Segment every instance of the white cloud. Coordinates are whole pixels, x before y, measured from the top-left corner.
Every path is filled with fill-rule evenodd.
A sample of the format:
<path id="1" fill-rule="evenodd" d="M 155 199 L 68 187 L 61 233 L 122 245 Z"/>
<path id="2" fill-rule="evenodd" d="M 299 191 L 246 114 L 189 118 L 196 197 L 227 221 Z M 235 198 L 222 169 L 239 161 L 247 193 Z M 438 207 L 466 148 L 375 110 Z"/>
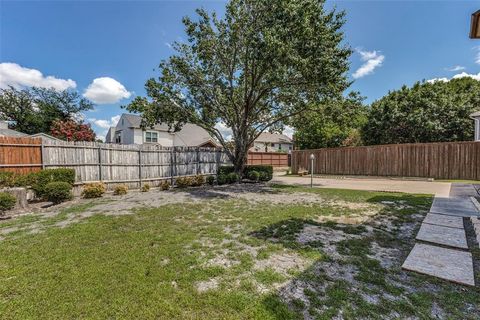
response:
<path id="1" fill-rule="evenodd" d="M 131 97 L 131 92 L 127 91 L 125 87 L 121 83 L 114 79 L 109 77 L 101 77 L 93 80 L 93 82 L 88 86 L 83 95 L 85 97 L 98 104 L 109 104 L 118 102 L 122 99 Z"/>
<path id="2" fill-rule="evenodd" d="M 358 48 L 357 51 L 360 55 L 362 61 L 366 61 L 353 73 L 353 78 L 357 79 L 373 73 L 375 69 L 381 66 L 386 56 L 380 54 L 380 52 L 374 51 L 364 51 Z"/>
<path id="3" fill-rule="evenodd" d="M 115 127 L 117 124 L 121 116 L 119 115 L 118 115 L 111 117 L 111 119 L 110 120 L 100 119 L 91 118 L 87 120 L 96 126 L 107 130 L 111 127 Z"/>
<path id="4" fill-rule="evenodd" d="M 446 82 L 450 81 L 452 79 L 462 78 L 469 77 L 476 80 L 480 81 L 480 72 L 477 74 L 471 74 L 464 72 L 463 72 L 453 76 L 451 79 L 445 78 L 447 77 L 439 78 L 434 78 L 426 81 L 426 82 L 431 83 L 438 82 L 436 81 Z"/>
<path id="5" fill-rule="evenodd" d="M 467 69 L 463 66 L 457 65 L 449 68 L 445 68 L 445 70 L 454 72 L 457 71 L 461 71 Z"/>
<path id="6" fill-rule="evenodd" d="M 476 64 L 480 64 L 480 46 L 477 46 L 473 48 L 477 51 L 475 58 L 475 62 Z"/>
<path id="7" fill-rule="evenodd" d="M 0 63 L 0 88 L 6 88 L 10 85 L 16 88 L 31 87 L 53 88 L 56 90 L 61 91 L 70 88 L 76 88 L 76 82 L 71 79 L 60 79 L 53 76 L 45 76 L 38 70 L 23 67 L 15 63 Z"/>
<path id="8" fill-rule="evenodd" d="M 283 131 L 282 133 L 290 138 L 292 138 L 294 133 L 294 128 L 289 126 L 285 126 Z"/>
<path id="9" fill-rule="evenodd" d="M 216 129 L 220 131 L 220 132 L 226 141 L 227 139 L 227 141 L 232 139 L 232 130 L 222 122 L 218 122 L 215 126 Z"/>

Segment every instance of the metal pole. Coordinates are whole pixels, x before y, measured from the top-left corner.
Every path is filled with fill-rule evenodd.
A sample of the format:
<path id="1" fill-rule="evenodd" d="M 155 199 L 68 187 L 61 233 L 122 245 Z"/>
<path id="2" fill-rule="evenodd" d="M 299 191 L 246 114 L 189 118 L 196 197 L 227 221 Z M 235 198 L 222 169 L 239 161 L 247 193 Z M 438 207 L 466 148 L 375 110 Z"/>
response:
<path id="1" fill-rule="evenodd" d="M 314 168 L 313 170 L 314 158 L 315 158 L 314 154 L 312 154 L 310 155 L 311 163 L 310 169 L 311 173 L 311 182 L 310 187 L 313 188 L 313 174 Z"/>
<path id="2" fill-rule="evenodd" d="M 41 138 L 41 158 L 42 170 L 46 169 L 45 168 L 45 148 L 43 140 L 43 138 Z"/>

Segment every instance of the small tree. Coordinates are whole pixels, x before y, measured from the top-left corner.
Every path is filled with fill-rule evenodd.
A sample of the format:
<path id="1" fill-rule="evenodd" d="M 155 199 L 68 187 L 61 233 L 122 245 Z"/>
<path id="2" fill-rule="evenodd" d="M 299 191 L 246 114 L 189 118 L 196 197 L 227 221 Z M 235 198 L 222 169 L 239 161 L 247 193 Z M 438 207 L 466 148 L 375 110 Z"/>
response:
<path id="1" fill-rule="evenodd" d="M 78 113 L 92 109 L 94 105 L 88 100 L 81 97 L 77 91 L 71 90 L 57 91 L 53 89 L 39 88 L 30 88 L 19 90 L 12 87 L 0 89 L 0 120 L 8 120 L 12 122 L 12 129 L 29 134 L 42 133 L 49 133 L 55 120 L 67 120 L 71 119 Z"/>
<path id="2" fill-rule="evenodd" d="M 51 130 L 51 135 L 60 139 L 68 141 L 95 141 L 96 135 L 89 124 L 80 123 L 73 120 L 57 120 L 53 122 Z"/>
<path id="3" fill-rule="evenodd" d="M 178 53 L 160 63 L 160 78 L 147 80 L 145 87 L 149 98 L 137 97 L 126 109 L 143 114 L 143 126 L 152 126 L 158 123 L 168 123 L 172 131 L 177 131 L 187 122 L 194 123 L 208 131 L 223 146 L 237 173 L 243 172 L 249 147 L 263 131 L 280 127 L 291 117 L 308 111 L 311 106 L 342 93 L 349 85 L 345 75 L 351 50 L 343 44 L 343 34 L 340 30 L 344 23 L 344 13 L 324 10 L 324 1 L 316 0 L 282 1 L 256 0 L 232 0 L 227 4 L 224 18 L 220 18 L 214 13 L 210 15 L 203 9 L 196 10 L 200 19 L 194 21 L 187 17 L 183 19 L 189 43 L 176 43 L 172 46 Z M 221 121 L 232 129 L 233 149 L 228 149 L 228 143 L 215 125 Z"/>

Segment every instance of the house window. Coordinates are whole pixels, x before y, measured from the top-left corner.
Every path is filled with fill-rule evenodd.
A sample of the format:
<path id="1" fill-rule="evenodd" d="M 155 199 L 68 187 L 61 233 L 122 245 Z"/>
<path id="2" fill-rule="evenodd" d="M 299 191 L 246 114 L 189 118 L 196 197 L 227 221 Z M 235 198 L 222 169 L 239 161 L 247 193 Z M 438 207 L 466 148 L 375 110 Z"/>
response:
<path id="1" fill-rule="evenodd" d="M 122 143 L 121 138 L 121 131 L 117 131 L 115 134 L 115 143 L 121 144 Z"/>
<path id="2" fill-rule="evenodd" d="M 145 135 L 145 141 L 148 143 L 157 143 L 158 141 L 158 133 L 156 132 L 146 132 Z"/>

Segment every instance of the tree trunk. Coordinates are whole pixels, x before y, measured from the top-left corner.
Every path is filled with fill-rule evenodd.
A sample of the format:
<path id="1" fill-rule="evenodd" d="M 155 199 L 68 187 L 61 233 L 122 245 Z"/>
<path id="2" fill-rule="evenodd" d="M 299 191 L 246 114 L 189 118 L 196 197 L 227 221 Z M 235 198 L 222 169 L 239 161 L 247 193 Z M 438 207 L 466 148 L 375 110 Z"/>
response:
<path id="1" fill-rule="evenodd" d="M 241 138 L 236 141 L 236 144 L 233 162 L 234 170 L 235 174 L 236 173 L 241 177 L 243 176 L 243 172 L 247 161 L 248 147 L 246 144 L 246 139 L 241 139 Z"/>

